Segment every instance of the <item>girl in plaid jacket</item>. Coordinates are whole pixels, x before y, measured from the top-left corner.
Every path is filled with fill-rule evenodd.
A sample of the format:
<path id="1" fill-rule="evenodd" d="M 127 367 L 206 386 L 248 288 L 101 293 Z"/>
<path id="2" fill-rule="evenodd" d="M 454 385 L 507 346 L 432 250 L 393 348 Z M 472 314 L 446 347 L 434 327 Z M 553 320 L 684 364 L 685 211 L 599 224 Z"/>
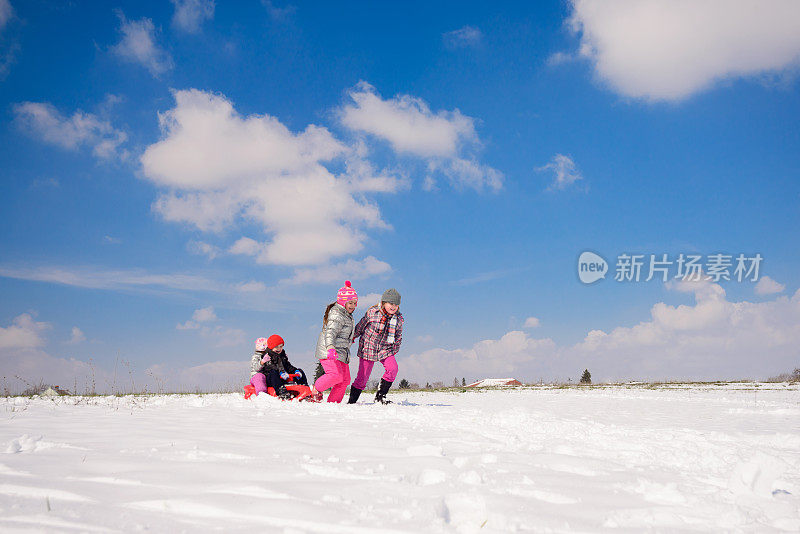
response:
<path id="1" fill-rule="evenodd" d="M 382 296 L 381 303 L 368 309 L 364 316 L 355 327 L 353 338 L 360 337 L 358 350 L 359 362 L 359 368 L 357 376 L 350 389 L 349 404 L 355 403 L 366 385 L 375 362 L 380 361 L 385 369 L 379 388 L 376 394 L 376 401 L 386 405 L 392 402 L 385 397 L 397 375 L 398 368 L 395 356 L 399 350 L 402 340 L 403 317 L 399 310 L 401 297 L 397 290 L 392 288 L 385 291 Z"/>

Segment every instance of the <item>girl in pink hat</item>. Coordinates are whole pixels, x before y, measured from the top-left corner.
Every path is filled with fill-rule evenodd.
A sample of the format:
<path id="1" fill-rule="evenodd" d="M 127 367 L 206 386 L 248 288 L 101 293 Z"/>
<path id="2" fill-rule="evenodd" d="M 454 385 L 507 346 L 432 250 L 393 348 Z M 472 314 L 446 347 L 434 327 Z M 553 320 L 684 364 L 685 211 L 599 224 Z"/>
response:
<path id="1" fill-rule="evenodd" d="M 319 336 L 316 351 L 316 357 L 320 360 L 324 373 L 315 383 L 312 389 L 312 394 L 321 397 L 321 392 L 331 388 L 328 398 L 328 402 L 341 403 L 350 380 L 349 362 L 350 358 L 350 346 L 353 341 L 354 322 L 353 315 L 358 303 L 358 297 L 356 292 L 351 286 L 350 281 L 346 281 L 344 286 L 338 290 L 336 302 L 329 304 L 326 309 L 323 320 L 323 326 Z"/>

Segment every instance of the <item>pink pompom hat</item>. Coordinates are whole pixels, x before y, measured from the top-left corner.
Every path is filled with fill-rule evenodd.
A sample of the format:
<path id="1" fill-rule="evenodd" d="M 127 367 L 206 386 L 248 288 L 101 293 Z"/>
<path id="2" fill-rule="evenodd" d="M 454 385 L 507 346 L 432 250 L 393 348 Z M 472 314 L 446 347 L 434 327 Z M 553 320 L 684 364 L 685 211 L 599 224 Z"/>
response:
<path id="1" fill-rule="evenodd" d="M 348 302 L 352 300 L 358 300 L 358 296 L 356 291 L 351 287 L 351 283 L 348 279 L 343 287 L 338 290 L 337 297 L 337 303 L 343 306 Z"/>

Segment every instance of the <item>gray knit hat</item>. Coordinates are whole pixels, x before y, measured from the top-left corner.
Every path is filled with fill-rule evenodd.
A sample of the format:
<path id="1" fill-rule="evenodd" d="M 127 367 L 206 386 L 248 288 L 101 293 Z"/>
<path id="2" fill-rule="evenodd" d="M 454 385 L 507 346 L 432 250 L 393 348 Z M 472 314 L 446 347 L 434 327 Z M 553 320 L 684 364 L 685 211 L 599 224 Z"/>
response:
<path id="1" fill-rule="evenodd" d="M 387 302 L 399 306 L 401 301 L 401 296 L 397 290 L 393 288 L 390 288 L 385 291 L 382 296 L 381 299 L 382 302 Z"/>

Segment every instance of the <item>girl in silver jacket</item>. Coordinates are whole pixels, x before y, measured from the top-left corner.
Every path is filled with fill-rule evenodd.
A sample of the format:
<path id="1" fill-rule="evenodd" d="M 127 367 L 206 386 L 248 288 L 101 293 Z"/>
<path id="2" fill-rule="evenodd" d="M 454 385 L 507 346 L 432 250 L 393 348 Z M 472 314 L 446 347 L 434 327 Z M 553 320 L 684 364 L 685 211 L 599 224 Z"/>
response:
<path id="1" fill-rule="evenodd" d="M 336 302 L 328 305 L 323 318 L 323 326 L 319 336 L 316 351 L 316 356 L 320 361 L 325 373 L 316 381 L 312 390 L 312 394 L 317 396 L 327 389 L 332 388 L 327 401 L 339 403 L 343 398 L 350 381 L 349 361 L 350 357 L 350 346 L 353 341 L 354 321 L 352 315 L 357 306 L 358 298 L 356 291 L 351 287 L 350 281 L 346 281 L 344 286 L 338 290 Z"/>

